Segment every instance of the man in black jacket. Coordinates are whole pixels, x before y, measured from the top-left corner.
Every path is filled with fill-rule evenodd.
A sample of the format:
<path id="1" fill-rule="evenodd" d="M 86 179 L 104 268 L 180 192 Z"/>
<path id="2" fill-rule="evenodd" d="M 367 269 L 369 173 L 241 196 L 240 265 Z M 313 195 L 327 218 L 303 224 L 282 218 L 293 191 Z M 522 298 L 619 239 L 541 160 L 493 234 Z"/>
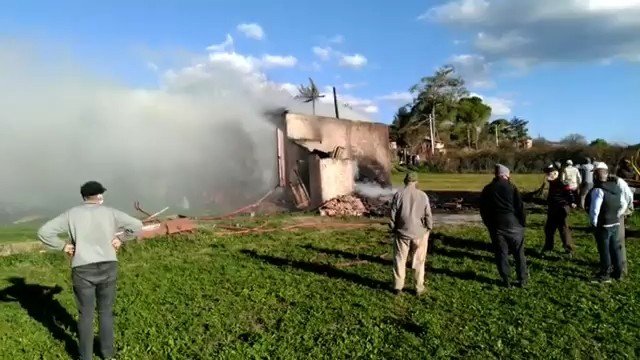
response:
<path id="1" fill-rule="evenodd" d="M 545 226 L 545 244 L 542 250 L 543 255 L 554 248 L 554 239 L 556 231 L 559 231 L 565 252 L 571 257 L 573 256 L 574 248 L 570 229 L 567 221 L 571 208 L 576 208 L 576 200 L 573 193 L 568 186 L 564 184 L 559 176 L 559 170 L 555 165 L 551 165 L 545 169 L 546 180 L 549 186 L 547 200 L 547 218 Z"/>
<path id="2" fill-rule="evenodd" d="M 627 205 L 623 204 L 622 197 L 623 191 L 615 178 L 609 177 L 607 164 L 599 163 L 595 167 L 594 171 L 595 177 L 595 185 L 590 194 L 590 206 L 589 211 L 590 225 L 595 229 L 594 233 L 600 257 L 600 271 L 597 277 L 597 281 L 609 282 L 609 271 L 613 264 L 613 271 L 612 276 L 616 279 L 621 279 L 623 275 L 624 259 L 622 245 L 618 233 L 620 226 L 620 217 L 627 209 Z"/>
<path id="3" fill-rule="evenodd" d="M 495 179 L 483 189 L 480 200 L 480 211 L 483 222 L 487 228 L 491 238 L 494 249 L 497 268 L 505 286 L 510 287 L 509 275 L 510 271 L 508 260 L 509 252 L 513 253 L 516 264 L 517 277 L 519 286 L 525 286 L 528 280 L 526 260 L 524 252 L 524 237 L 525 217 L 524 206 L 519 191 L 510 181 L 510 170 L 504 166 L 499 164 L 495 168 Z"/>

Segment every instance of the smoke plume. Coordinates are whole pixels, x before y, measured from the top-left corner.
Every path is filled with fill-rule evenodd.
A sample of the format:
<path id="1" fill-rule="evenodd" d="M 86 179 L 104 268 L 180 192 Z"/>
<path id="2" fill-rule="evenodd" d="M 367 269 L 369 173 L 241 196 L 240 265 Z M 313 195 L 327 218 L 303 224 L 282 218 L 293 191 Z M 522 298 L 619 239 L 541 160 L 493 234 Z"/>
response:
<path id="1" fill-rule="evenodd" d="M 80 202 L 79 186 L 87 180 L 98 180 L 107 187 L 106 203 L 130 212 L 132 201 L 138 200 L 152 211 L 171 206 L 173 212 L 187 213 L 222 212 L 254 201 L 277 184 L 275 125 L 265 117 L 264 112 L 283 107 L 295 112 L 311 113 L 311 106 L 295 100 L 277 84 L 268 81 L 259 69 L 243 70 L 210 57 L 206 61 L 163 73 L 156 88 L 133 88 L 83 69 L 81 61 L 70 61 L 59 54 L 42 54 L 17 42 L 0 39 L 0 119 L 0 158 L 3 168 L 0 178 L 0 213 L 15 220 L 19 214 L 54 213 Z M 333 115 L 333 104 L 316 104 L 319 115 Z M 343 109 L 343 116 L 362 119 L 360 115 Z"/>

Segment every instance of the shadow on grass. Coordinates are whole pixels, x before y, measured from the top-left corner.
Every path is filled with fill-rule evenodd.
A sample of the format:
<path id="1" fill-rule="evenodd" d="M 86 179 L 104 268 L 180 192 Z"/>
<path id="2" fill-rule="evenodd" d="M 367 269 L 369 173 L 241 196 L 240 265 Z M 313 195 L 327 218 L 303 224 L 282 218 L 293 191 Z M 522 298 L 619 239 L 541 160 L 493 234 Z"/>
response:
<path id="1" fill-rule="evenodd" d="M 0 301 L 5 302 L 17 302 L 26 310 L 29 316 L 40 323 L 48 330 L 55 339 L 64 343 L 67 352 L 73 359 L 79 355 L 76 340 L 67 332 L 66 328 L 73 334 L 77 333 L 75 320 L 68 312 L 53 296 L 63 291 L 60 286 L 51 287 L 34 284 L 27 284 L 24 278 L 13 277 L 8 279 L 11 285 L 0 291 Z"/>
<path id="2" fill-rule="evenodd" d="M 393 264 L 393 260 L 389 260 L 379 257 L 367 254 L 357 253 L 352 253 L 340 250 L 321 248 L 310 245 L 306 245 L 302 248 L 313 251 L 341 257 L 353 260 L 364 260 L 373 263 L 384 265 L 389 267 L 389 271 L 391 271 Z M 478 274 L 473 271 L 467 271 L 461 272 L 448 269 L 435 268 L 427 261 L 427 276 L 430 274 L 442 275 L 463 280 L 475 281 L 486 284 L 493 285 L 500 283 L 496 279 L 492 279 L 488 277 Z"/>
<path id="3" fill-rule="evenodd" d="M 430 239 L 430 243 L 433 243 L 434 249 L 436 246 L 436 241 L 440 241 L 444 245 L 451 247 L 462 249 L 470 250 L 487 251 L 493 253 L 493 248 L 491 243 L 483 241 L 472 239 L 468 239 L 450 236 L 439 233 L 432 234 Z"/>
<path id="4" fill-rule="evenodd" d="M 357 274 L 341 270 L 327 264 L 322 264 L 300 261 L 260 254 L 252 250 L 241 250 L 242 253 L 255 259 L 280 267 L 290 267 L 309 272 L 329 277 L 329 278 L 346 280 L 360 285 L 374 289 L 386 289 L 391 290 L 390 283 L 368 278 Z"/>

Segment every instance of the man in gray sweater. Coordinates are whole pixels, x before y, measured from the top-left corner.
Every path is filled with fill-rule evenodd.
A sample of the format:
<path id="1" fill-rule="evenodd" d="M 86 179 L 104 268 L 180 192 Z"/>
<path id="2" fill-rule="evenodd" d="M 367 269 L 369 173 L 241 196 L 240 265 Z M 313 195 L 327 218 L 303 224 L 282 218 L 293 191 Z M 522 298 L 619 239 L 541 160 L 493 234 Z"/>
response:
<path id="1" fill-rule="evenodd" d="M 404 287 L 406 266 L 408 255 L 412 256 L 411 264 L 415 274 L 416 294 L 420 295 L 425 291 L 424 282 L 427 251 L 429 235 L 433 227 L 432 213 L 428 197 L 425 193 L 416 187 L 418 179 L 416 173 L 411 172 L 407 174 L 404 180 L 405 186 L 394 195 L 391 205 L 390 223 L 391 231 L 394 236 L 394 268 L 393 272 L 394 282 L 394 292 L 399 295 Z"/>
<path id="2" fill-rule="evenodd" d="M 103 358 L 110 359 L 114 354 L 113 308 L 116 294 L 117 260 L 116 252 L 120 247 L 123 241 L 115 235 L 121 229 L 133 233 L 140 231 L 143 225 L 141 221 L 122 212 L 103 205 L 103 195 L 106 190 L 99 182 L 91 181 L 81 186 L 81 193 L 84 203 L 68 210 L 43 225 L 38 232 L 39 239 L 49 248 L 67 253 L 71 258 L 73 289 L 79 313 L 78 326 L 79 348 L 80 358 L 84 360 L 93 359 L 93 321 L 96 299 L 100 324 L 99 329 L 100 348 Z M 67 233 L 69 237 L 68 244 L 57 236 L 62 233 Z"/>

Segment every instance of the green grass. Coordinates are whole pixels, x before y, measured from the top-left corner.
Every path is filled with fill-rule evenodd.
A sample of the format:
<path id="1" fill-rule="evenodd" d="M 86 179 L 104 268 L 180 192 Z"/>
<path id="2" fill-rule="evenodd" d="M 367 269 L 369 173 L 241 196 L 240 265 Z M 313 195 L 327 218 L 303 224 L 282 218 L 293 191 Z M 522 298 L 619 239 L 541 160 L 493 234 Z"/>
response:
<path id="1" fill-rule="evenodd" d="M 24 224 L 25 225 L 20 225 L 0 226 L 0 245 L 2 244 L 22 242 L 31 241 L 36 241 L 37 237 L 36 233 L 38 229 L 38 225 Z"/>
<path id="2" fill-rule="evenodd" d="M 529 255 L 531 283 L 527 289 L 506 290 L 494 284 L 497 276 L 485 231 L 481 227 L 438 227 L 435 251 L 428 258 L 428 293 L 420 299 L 408 293 L 396 298 L 388 290 L 391 277 L 391 246 L 385 230 L 377 227 L 345 231 L 284 231 L 254 235 L 217 237 L 207 233 L 130 244 L 121 252 L 116 317 L 116 336 L 120 359 L 246 359 L 459 358 L 487 359 L 632 358 L 640 356 L 640 291 L 637 283 L 640 255 L 637 239 L 628 241 L 631 277 L 622 282 L 603 285 L 588 283 L 597 257 L 593 238 L 583 230 L 574 230 L 579 256 L 573 261 L 557 258 L 542 260 Z M 76 340 L 69 327 L 76 313 L 71 290 L 68 261 L 60 254 L 29 254 L 0 258 L 0 322 L 0 359 L 67 359 L 65 344 Z M 533 215 L 527 234 L 528 255 L 541 247 L 543 216 Z M 13 276 L 24 277 L 29 285 L 63 287 L 52 299 L 40 294 L 38 288 L 11 288 L 7 279 Z M 584 219 L 576 215 L 572 221 L 579 225 Z M 56 312 L 55 322 L 48 316 Z M 11 300 L 16 295 L 23 303 Z"/>
<path id="3" fill-rule="evenodd" d="M 418 173 L 419 181 L 419 187 L 424 190 L 429 191 L 481 191 L 483 187 L 491 181 L 494 175 L 489 174 L 461 174 L 423 173 Z M 541 185 L 543 178 L 541 174 L 513 174 L 513 182 L 522 190 L 529 191 L 537 189 Z M 402 173 L 392 173 L 392 182 L 396 185 L 402 184 L 405 175 Z"/>

